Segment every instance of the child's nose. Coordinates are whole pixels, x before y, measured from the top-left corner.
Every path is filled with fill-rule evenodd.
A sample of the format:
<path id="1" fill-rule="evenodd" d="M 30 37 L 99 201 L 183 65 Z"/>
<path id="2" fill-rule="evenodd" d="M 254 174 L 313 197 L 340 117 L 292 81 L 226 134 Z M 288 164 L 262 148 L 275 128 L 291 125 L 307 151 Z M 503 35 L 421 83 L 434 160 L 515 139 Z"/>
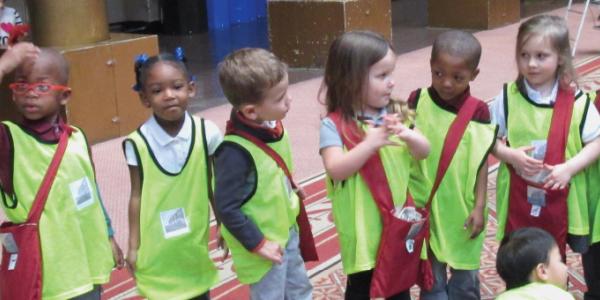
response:
<path id="1" fill-rule="evenodd" d="M 167 88 L 165 91 L 165 95 L 167 98 L 171 98 L 174 97 L 174 93 L 175 94 L 173 90 L 174 89 Z"/>
<path id="2" fill-rule="evenodd" d="M 448 88 L 452 87 L 452 80 L 450 78 L 446 78 L 444 79 L 443 80 L 443 85 L 444 87 L 448 87 Z"/>
<path id="3" fill-rule="evenodd" d="M 528 66 L 532 67 L 537 66 L 537 62 L 535 58 L 534 57 L 530 57 L 532 58 L 529 58 L 528 62 Z"/>

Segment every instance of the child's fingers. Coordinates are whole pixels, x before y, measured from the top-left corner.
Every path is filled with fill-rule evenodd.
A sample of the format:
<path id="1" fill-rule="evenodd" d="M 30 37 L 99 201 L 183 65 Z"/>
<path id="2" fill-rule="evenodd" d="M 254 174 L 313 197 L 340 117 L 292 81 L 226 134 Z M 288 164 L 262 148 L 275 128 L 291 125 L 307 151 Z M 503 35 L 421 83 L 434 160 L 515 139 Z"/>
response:
<path id="1" fill-rule="evenodd" d="M 478 225 L 477 226 L 473 226 L 472 232 L 470 238 L 473 239 L 474 239 L 481 234 L 483 227 L 484 226 Z"/>
<path id="2" fill-rule="evenodd" d="M 529 145 L 531 146 L 525 146 L 517 148 L 517 150 L 519 150 L 525 152 L 529 152 L 535 149 L 535 146 Z"/>
<path id="3" fill-rule="evenodd" d="M 281 249 L 279 249 L 280 251 L 276 253 L 272 257 L 272 261 L 278 264 L 281 264 L 283 259 L 283 252 L 282 254 Z"/>
<path id="4" fill-rule="evenodd" d="M 135 271 L 136 267 L 135 266 L 135 262 L 133 261 L 127 260 L 126 262 L 126 266 L 128 270 L 132 276 L 135 276 Z"/>
<path id="5" fill-rule="evenodd" d="M 374 121 L 372 120 L 364 120 L 363 122 L 369 126 L 371 128 L 377 127 Z"/>
<path id="6" fill-rule="evenodd" d="M 388 140 L 386 140 L 385 145 L 388 146 L 400 146 L 402 145 L 394 141 Z"/>
<path id="7" fill-rule="evenodd" d="M 548 176 L 546 179 L 544 186 L 544 188 L 554 190 L 564 189 L 567 186 L 560 181 L 561 180 L 556 179 L 552 176 Z"/>

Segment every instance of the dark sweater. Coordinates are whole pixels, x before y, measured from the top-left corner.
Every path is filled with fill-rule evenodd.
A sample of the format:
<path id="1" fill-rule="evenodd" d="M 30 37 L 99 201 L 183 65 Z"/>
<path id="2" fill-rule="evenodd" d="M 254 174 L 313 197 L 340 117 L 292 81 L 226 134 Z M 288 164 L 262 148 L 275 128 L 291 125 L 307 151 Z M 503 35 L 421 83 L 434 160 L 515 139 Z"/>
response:
<path id="1" fill-rule="evenodd" d="M 224 141 L 217 149 L 215 153 L 215 212 L 218 218 L 232 235 L 249 251 L 254 251 L 260 246 L 264 239 L 264 235 L 253 221 L 241 211 L 241 207 L 253 196 L 256 189 L 257 179 L 257 170 L 251 155 L 246 149 L 235 143 Z M 283 136 L 283 129 L 280 122 L 275 129 L 255 125 L 235 111 L 232 111 L 227 127 L 244 131 L 258 138 L 266 143 L 278 142 Z"/>

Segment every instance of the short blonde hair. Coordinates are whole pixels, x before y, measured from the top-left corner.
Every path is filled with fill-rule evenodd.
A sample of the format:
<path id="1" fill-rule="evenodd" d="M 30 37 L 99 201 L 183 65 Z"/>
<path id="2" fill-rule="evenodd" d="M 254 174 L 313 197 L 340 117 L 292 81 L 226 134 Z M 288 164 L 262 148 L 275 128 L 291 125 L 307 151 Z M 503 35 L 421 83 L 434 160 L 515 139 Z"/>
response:
<path id="1" fill-rule="evenodd" d="M 287 73 L 287 65 L 281 61 L 272 53 L 266 50 L 259 48 L 243 48 L 228 55 L 219 65 L 219 78 L 220 84 L 225 95 L 228 100 L 234 107 L 238 107 L 243 104 L 257 104 L 261 102 L 266 91 L 281 82 Z"/>

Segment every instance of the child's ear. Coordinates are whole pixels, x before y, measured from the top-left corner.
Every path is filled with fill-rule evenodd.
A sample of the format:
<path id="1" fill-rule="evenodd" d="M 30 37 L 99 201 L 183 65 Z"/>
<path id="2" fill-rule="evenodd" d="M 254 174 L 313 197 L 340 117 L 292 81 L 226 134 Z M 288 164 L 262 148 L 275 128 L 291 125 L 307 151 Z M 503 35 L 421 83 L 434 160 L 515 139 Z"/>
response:
<path id="1" fill-rule="evenodd" d="M 549 275 L 547 271 L 546 265 L 542 264 L 544 263 L 539 263 L 532 272 L 531 277 L 533 278 L 530 278 L 532 282 L 547 282 L 549 278 Z"/>
<path id="2" fill-rule="evenodd" d="M 66 105 L 68 101 L 69 100 L 72 93 L 72 91 L 69 87 L 68 89 L 62 91 L 60 95 L 60 104 L 62 105 Z"/>
<path id="3" fill-rule="evenodd" d="M 196 85 L 194 81 L 189 81 L 188 86 L 188 96 L 191 98 L 195 96 L 196 95 L 196 91 L 197 89 Z"/>
<path id="4" fill-rule="evenodd" d="M 480 69 L 478 68 L 477 68 L 472 72 L 471 79 L 470 81 L 474 81 L 479 74 L 480 73 Z"/>
<path id="5" fill-rule="evenodd" d="M 148 99 L 143 91 L 142 91 L 138 92 L 138 93 L 141 102 L 144 107 L 149 108 L 151 107 L 150 102 L 149 103 Z"/>
<path id="6" fill-rule="evenodd" d="M 253 121 L 258 119 L 257 108 L 256 110 L 256 105 L 252 104 L 243 104 L 239 109 L 239 110 L 246 119 L 253 120 Z"/>

